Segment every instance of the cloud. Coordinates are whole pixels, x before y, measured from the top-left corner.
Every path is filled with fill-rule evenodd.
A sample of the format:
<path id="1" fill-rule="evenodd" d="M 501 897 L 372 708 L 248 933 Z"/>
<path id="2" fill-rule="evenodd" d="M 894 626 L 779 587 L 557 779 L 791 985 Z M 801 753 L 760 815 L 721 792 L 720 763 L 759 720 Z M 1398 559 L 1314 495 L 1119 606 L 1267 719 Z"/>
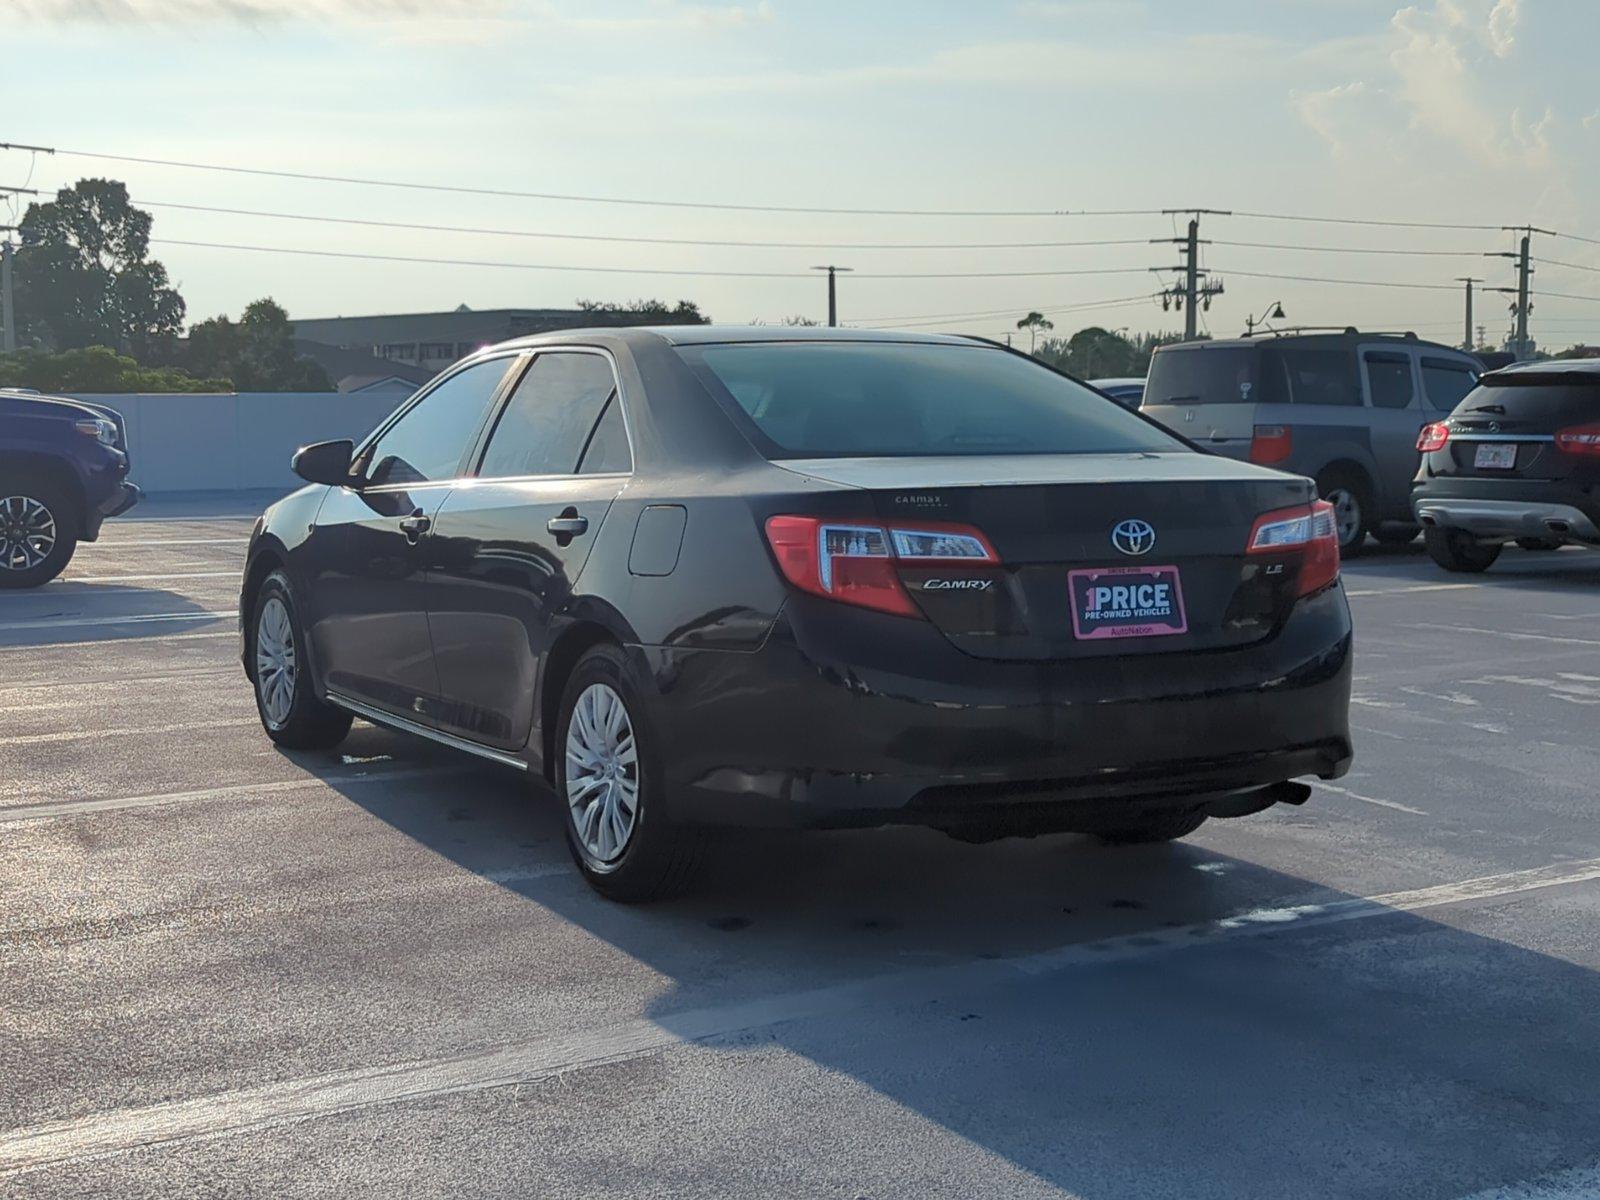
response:
<path id="1" fill-rule="evenodd" d="M 677 0 L 656 0 L 625 16 L 596 15 L 593 4 L 567 7 L 550 0 L 8 0 L 12 12 L 21 19 L 44 23 L 160 24 L 235 23 L 253 25 L 295 22 L 367 23 L 398 20 L 424 22 L 472 20 L 494 20 L 502 33 L 511 28 L 556 28 L 607 34 L 746 27 L 770 20 L 773 14 L 768 0 L 734 4 L 684 3 Z"/>

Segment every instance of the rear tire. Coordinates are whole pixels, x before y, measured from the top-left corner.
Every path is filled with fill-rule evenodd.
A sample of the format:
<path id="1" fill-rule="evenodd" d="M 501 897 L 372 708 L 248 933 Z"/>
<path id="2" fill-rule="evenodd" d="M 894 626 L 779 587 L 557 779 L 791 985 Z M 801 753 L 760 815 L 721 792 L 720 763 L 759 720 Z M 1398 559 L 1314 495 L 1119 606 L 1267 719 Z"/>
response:
<path id="1" fill-rule="evenodd" d="M 1454 573 L 1481 573 L 1494 563 L 1500 555 L 1503 547 L 1499 544 L 1480 544 L 1464 531 L 1457 529 L 1428 528 L 1425 532 L 1425 542 L 1428 554 L 1441 568 Z"/>
<path id="2" fill-rule="evenodd" d="M 614 902 L 635 903 L 679 895 L 692 884 L 705 856 L 706 836 L 702 831 L 676 824 L 666 806 L 660 744 L 619 648 L 605 643 L 588 651 L 578 662 L 564 689 L 553 746 L 555 787 L 563 810 L 567 843 L 579 872 L 595 891 Z"/>
<path id="3" fill-rule="evenodd" d="M 82 523 L 81 505 L 68 491 L 48 476 L 25 470 L 12 481 L 0 484 L 0 589 L 22 589 L 38 587 L 59 576 L 73 557 Z"/>
<path id="4" fill-rule="evenodd" d="M 1207 819 L 1204 814 L 1190 810 L 1180 810 L 1168 813 L 1148 814 L 1125 823 L 1097 830 L 1095 836 L 1104 843 L 1114 845 L 1150 844 L 1180 839 L 1198 830 Z"/>
<path id="5" fill-rule="evenodd" d="M 248 628 L 247 653 L 258 712 L 264 729 L 273 742 L 290 749 L 322 750 L 334 747 L 347 737 L 353 718 L 349 712 L 322 701 L 316 696 L 305 648 L 307 644 L 289 580 L 282 571 L 275 571 L 264 581 L 256 596 Z"/>
<path id="6" fill-rule="evenodd" d="M 1412 525 L 1389 525 L 1379 527 L 1373 530 L 1373 535 L 1379 543 L 1388 546 L 1402 546 L 1411 544 L 1416 538 L 1420 530 L 1420 526 Z"/>
<path id="7" fill-rule="evenodd" d="M 1371 523 L 1373 508 L 1370 489 L 1364 480 L 1345 470 L 1327 471 L 1316 480 L 1319 496 L 1333 506 L 1341 556 L 1348 557 L 1359 553 Z"/>

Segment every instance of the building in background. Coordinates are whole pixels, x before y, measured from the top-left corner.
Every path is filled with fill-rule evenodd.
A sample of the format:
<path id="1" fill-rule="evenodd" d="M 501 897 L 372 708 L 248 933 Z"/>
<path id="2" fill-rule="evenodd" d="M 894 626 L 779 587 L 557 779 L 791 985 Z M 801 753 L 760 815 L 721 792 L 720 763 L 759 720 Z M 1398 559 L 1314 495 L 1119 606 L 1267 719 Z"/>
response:
<path id="1" fill-rule="evenodd" d="M 378 357 L 364 350 L 348 349 L 297 337 L 293 344 L 296 355 L 316 361 L 327 373 L 338 392 L 348 394 L 357 393 L 389 396 L 397 403 L 409 396 L 436 374 L 434 370 Z"/>

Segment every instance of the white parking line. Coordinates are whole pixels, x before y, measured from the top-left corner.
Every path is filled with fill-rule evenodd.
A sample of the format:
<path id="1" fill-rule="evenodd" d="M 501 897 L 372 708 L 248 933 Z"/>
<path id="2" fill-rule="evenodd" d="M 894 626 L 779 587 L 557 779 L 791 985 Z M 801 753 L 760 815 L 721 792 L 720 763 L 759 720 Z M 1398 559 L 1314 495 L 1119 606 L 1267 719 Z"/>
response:
<path id="1" fill-rule="evenodd" d="M 139 548 L 169 546 L 214 545 L 245 545 L 249 542 L 249 537 L 229 537 L 223 538 L 136 539 L 132 540 L 111 539 L 92 543 L 82 543 L 79 547 L 80 552 L 86 549 L 102 549 Z"/>
<path id="2" fill-rule="evenodd" d="M 1591 1200 L 1600 1195 L 1600 1166 L 1592 1166 L 1557 1173 L 1530 1180 L 1494 1186 L 1458 1200 Z"/>
<path id="3" fill-rule="evenodd" d="M 101 617 L 73 617 L 47 618 L 31 621 L 0 621 L 0 633 L 23 630 L 38 630 L 186 621 L 229 619 L 238 617 L 238 610 L 204 610 L 192 612 L 144 614 Z"/>
<path id="4" fill-rule="evenodd" d="M 215 666 L 196 666 L 177 672 L 162 672 L 134 675 L 83 677 L 37 680 L 21 683 L 0 683 L 0 698 L 12 692 L 34 692 L 46 690 L 82 689 L 109 686 L 121 688 L 131 684 L 160 683 L 182 683 L 198 678 L 227 676 L 242 673 L 239 663 L 229 663 Z M 26 647 L 35 650 L 39 647 Z"/>
<path id="5" fill-rule="evenodd" d="M 637 1018 L 594 1029 L 532 1039 L 463 1054 L 333 1072 L 211 1095 L 58 1120 L 0 1133 L 0 1179 L 59 1165 L 88 1161 L 151 1146 L 220 1137 L 381 1106 L 527 1083 L 787 1022 L 905 1004 L 1095 964 L 1145 958 L 1205 943 L 1495 898 L 1600 879 L 1600 858 L 1395 893 L 1247 913 L 1233 918 L 1120 936 L 1009 959 L 972 961 L 646 1019 Z"/>
<path id="6" fill-rule="evenodd" d="M 1565 645 L 1600 646 L 1600 640 L 1558 635 L 1551 635 L 1463 626 L 1452 622 L 1448 624 L 1403 624 L 1401 628 L 1432 632 L 1445 632 L 1453 635 L 1467 633 L 1502 637 L 1513 640 L 1529 640 L 1550 642 Z"/>
<path id="7" fill-rule="evenodd" d="M 1314 782 L 1312 787 L 1370 804 L 1413 815 L 1422 816 L 1430 815 L 1424 811 L 1398 802 L 1372 797 L 1352 791 L 1348 789 L 1321 782 Z"/>
<path id="8" fill-rule="evenodd" d="M 132 645 L 143 646 L 151 643 L 224 638 L 238 639 L 238 629 L 230 629 L 206 632 L 177 634 L 140 635 L 135 638 L 109 638 L 91 639 L 78 642 L 54 643 L 43 646 L 36 644 L 0 645 L 0 654 L 21 652 L 36 653 L 42 649 L 54 651 L 87 649 L 102 653 L 108 644 L 125 641 Z M 8 627 L 0 623 L 0 633 L 4 633 Z"/>
<path id="9" fill-rule="evenodd" d="M 462 772 L 468 767 L 451 765 L 376 772 L 359 772 L 342 775 L 310 776 L 289 780 L 222 786 L 178 792 L 159 793 L 136 796 L 54 801 L 0 808 L 0 824 L 67 817 L 96 813 L 273 794 L 326 787 L 332 788 L 371 783 L 390 783 Z"/>
<path id="10" fill-rule="evenodd" d="M 240 579 L 240 570 L 233 570 L 187 573 L 168 573 L 113 575 L 78 577 L 69 575 L 62 578 L 61 583 L 101 584 L 106 583 L 139 582 L 163 582 L 171 580 L 185 580 L 227 578 Z"/>
<path id="11" fill-rule="evenodd" d="M 1364 597 L 1407 594 L 1481 587 L 1479 583 L 1440 583 L 1380 589 L 1346 590 L 1346 595 L 1350 597 Z"/>
<path id="12" fill-rule="evenodd" d="M 258 717 L 221 720 L 195 721 L 148 727 L 98 728 L 65 730 L 31 734 L 0 736 L 0 746 L 17 746 L 99 739 L 133 735 L 221 729 L 258 724 Z"/>

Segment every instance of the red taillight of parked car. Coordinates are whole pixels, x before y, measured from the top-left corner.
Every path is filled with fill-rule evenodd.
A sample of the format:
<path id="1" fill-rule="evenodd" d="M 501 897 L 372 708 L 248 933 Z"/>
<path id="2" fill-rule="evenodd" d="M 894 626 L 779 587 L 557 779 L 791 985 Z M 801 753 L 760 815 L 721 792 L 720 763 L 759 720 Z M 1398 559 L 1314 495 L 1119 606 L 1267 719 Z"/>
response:
<path id="1" fill-rule="evenodd" d="M 1600 424 L 1591 424 L 1559 430 L 1555 435 L 1555 443 L 1558 449 L 1566 453 L 1585 456 L 1600 457 Z"/>
<path id="2" fill-rule="evenodd" d="M 1322 590 L 1338 580 L 1340 560 L 1336 522 L 1332 506 L 1326 501 L 1316 500 L 1312 504 L 1267 512 L 1256 519 L 1247 546 L 1249 555 L 1299 555 L 1300 571 L 1297 583 L 1297 596 L 1305 596 Z"/>
<path id="3" fill-rule="evenodd" d="M 1249 455 L 1250 462 L 1265 465 L 1272 465 L 1284 462 L 1290 458 L 1293 447 L 1292 427 L 1285 425 L 1254 425 Z"/>
<path id="4" fill-rule="evenodd" d="M 897 576 L 897 564 L 944 563 L 977 566 L 998 564 L 998 556 L 982 533 L 969 526 L 949 524 L 879 525 L 868 522 L 837 521 L 805 516 L 785 515 L 768 518 L 765 532 L 783 575 L 794 586 L 809 593 L 876 610 L 906 616 L 921 615 Z"/>
<path id="5" fill-rule="evenodd" d="M 1416 446 L 1417 450 L 1424 453 L 1430 453 L 1443 449 L 1449 441 L 1450 432 L 1447 423 L 1440 422 L 1427 425 L 1421 429 Z"/>

